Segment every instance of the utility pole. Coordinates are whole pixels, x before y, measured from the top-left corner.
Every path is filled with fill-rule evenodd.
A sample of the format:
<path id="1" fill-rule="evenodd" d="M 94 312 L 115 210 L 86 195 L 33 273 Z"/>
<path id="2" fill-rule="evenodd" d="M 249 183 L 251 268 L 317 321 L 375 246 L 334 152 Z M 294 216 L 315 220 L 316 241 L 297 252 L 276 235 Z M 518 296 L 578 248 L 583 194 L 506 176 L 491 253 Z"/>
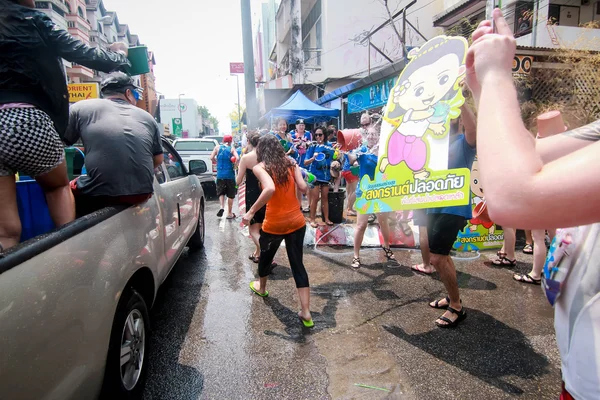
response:
<path id="1" fill-rule="evenodd" d="M 247 124 L 249 128 L 258 128 L 258 106 L 256 96 L 254 64 L 252 28 L 250 0 L 241 0 L 241 15 L 242 25 L 243 47 L 244 72 L 245 80 L 246 109 L 247 117 Z"/>

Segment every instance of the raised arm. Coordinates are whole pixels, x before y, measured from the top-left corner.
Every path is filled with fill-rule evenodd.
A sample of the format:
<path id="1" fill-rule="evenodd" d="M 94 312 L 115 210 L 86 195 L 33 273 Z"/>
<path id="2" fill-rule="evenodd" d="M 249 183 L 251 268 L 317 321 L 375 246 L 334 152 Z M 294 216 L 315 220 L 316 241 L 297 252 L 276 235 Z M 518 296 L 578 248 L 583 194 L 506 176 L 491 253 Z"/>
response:
<path id="1" fill-rule="evenodd" d="M 246 173 L 247 166 L 246 168 L 246 166 L 247 156 L 242 156 L 240 163 L 238 167 L 238 172 L 236 180 L 236 183 L 239 187 L 244 180 Z"/>
<path id="2" fill-rule="evenodd" d="M 61 57 L 69 61 L 78 63 L 87 67 L 105 72 L 110 72 L 130 65 L 125 53 L 120 53 L 104 50 L 99 47 L 95 48 L 89 46 L 72 36 L 66 31 L 57 26 L 48 16 L 43 15 L 36 20 L 38 29 L 48 44 L 49 47 L 53 49 L 57 56 Z"/>
<path id="3" fill-rule="evenodd" d="M 536 150 L 536 142 L 523 124 L 511 70 L 516 47 L 514 37 L 500 10 L 496 9 L 493 15 L 498 34 L 492 34 L 489 22 L 482 23 L 474 35 L 474 42 L 467 57 L 468 83 L 474 94 L 479 107 L 477 135 L 480 173 L 485 191 L 490 216 L 494 221 L 507 226 L 517 226 L 524 229 L 543 229 L 547 227 L 565 227 L 589 224 L 600 220 L 600 180 L 597 176 L 600 166 L 600 143 L 596 142 L 545 164 Z"/>

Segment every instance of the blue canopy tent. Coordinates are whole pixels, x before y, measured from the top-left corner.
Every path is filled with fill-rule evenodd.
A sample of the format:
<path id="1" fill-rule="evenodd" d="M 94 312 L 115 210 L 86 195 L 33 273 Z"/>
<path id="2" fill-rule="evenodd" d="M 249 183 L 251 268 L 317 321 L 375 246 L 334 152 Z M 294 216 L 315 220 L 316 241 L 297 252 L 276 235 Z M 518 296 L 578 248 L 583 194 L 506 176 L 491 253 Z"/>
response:
<path id="1" fill-rule="evenodd" d="M 269 111 L 264 117 L 272 121 L 278 118 L 285 118 L 288 123 L 294 123 L 298 119 L 303 119 L 308 123 L 314 123 L 325 122 L 335 118 L 339 118 L 340 110 L 336 108 L 328 108 L 318 105 L 310 100 L 299 90 L 280 106 Z"/>

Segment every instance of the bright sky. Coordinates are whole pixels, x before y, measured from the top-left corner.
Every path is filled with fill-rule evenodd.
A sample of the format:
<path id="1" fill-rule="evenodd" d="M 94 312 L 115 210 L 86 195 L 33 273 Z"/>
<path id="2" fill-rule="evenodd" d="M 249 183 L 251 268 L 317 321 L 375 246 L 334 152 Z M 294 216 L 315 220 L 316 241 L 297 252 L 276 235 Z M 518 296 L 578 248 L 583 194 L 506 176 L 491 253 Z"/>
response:
<path id="1" fill-rule="evenodd" d="M 157 90 L 167 98 L 177 98 L 178 94 L 185 93 L 185 98 L 194 98 L 199 104 L 208 107 L 209 111 L 219 119 L 221 132 L 230 132 L 230 122 L 228 115 L 234 108 L 237 101 L 236 78 L 229 75 L 229 62 L 243 62 L 240 0 L 103 0 L 107 10 L 117 12 L 120 24 L 128 24 L 131 32 L 139 35 L 141 42 L 149 47 L 155 54 L 156 63 L 155 70 Z M 253 24 L 257 25 L 261 0 L 252 0 Z M 240 95 L 244 104 L 244 78 L 240 75 Z"/>

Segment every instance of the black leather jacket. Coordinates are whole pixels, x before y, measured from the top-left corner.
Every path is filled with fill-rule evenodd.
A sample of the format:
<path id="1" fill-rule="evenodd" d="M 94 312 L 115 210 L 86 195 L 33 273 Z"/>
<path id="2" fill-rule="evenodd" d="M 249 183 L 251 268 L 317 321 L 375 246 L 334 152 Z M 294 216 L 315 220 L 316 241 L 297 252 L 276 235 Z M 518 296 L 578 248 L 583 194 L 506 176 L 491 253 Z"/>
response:
<path id="1" fill-rule="evenodd" d="M 7 0 L 0 0 L 0 104 L 17 102 L 33 104 L 48 114 L 53 121 L 57 132 L 62 136 L 67 126 L 69 114 L 69 97 L 61 58 L 97 70 L 108 72 L 130 65 L 128 60 L 124 55 L 90 47 L 72 37 L 69 33 L 58 27 L 54 23 L 45 13 L 13 3 Z"/>

